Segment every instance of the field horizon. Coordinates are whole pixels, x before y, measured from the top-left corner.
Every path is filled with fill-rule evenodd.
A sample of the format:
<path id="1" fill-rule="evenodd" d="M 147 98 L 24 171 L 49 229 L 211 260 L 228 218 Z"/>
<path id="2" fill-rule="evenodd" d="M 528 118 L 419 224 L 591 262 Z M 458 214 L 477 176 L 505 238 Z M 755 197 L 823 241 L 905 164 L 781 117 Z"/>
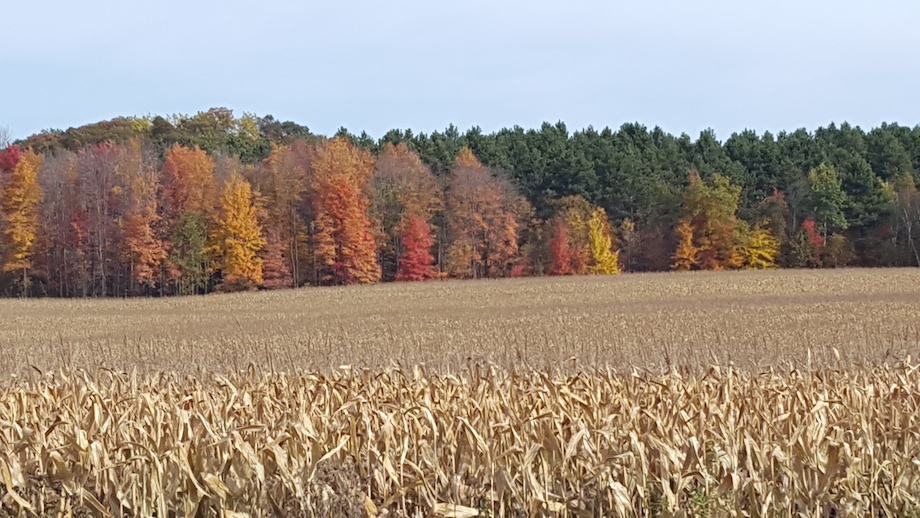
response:
<path id="1" fill-rule="evenodd" d="M 0 345 L 6 353 L 0 364 L 0 373 L 24 375 L 35 370 L 112 368 L 126 371 L 194 373 L 242 371 L 251 364 L 286 370 L 328 371 L 343 365 L 370 369 L 421 364 L 440 370 L 479 361 L 524 369 L 573 365 L 579 368 L 619 368 L 704 367 L 714 364 L 760 367 L 807 364 L 852 365 L 900 360 L 920 345 L 920 325 L 913 316 L 920 314 L 920 269 L 844 269 L 625 274 L 616 276 L 556 277 L 414 283 L 302 289 L 153 299 L 0 299 Z"/>

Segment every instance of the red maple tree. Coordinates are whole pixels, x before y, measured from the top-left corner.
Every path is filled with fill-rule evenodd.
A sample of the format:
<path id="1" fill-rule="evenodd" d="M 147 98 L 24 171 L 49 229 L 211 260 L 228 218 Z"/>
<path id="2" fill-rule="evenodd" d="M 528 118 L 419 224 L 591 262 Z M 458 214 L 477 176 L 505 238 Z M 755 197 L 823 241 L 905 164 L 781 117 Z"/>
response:
<path id="1" fill-rule="evenodd" d="M 11 144 L 6 150 L 0 150 L 0 172 L 5 171 L 12 171 L 18 163 L 21 157 L 21 151 L 19 147 Z"/>
<path id="2" fill-rule="evenodd" d="M 548 271 L 549 275 L 568 275 L 573 273 L 572 265 L 573 261 L 573 256 L 569 240 L 569 233 L 568 226 L 563 218 L 556 218 L 553 234 L 549 241 L 551 256 L 551 262 Z"/>
<path id="3" fill-rule="evenodd" d="M 429 226 L 423 217 L 417 216 L 409 216 L 401 236 L 403 251 L 400 259 L 398 271 L 396 277 L 396 281 L 422 281 L 432 279 L 435 274 L 433 266 L 434 259 L 431 253 L 432 242 Z"/>

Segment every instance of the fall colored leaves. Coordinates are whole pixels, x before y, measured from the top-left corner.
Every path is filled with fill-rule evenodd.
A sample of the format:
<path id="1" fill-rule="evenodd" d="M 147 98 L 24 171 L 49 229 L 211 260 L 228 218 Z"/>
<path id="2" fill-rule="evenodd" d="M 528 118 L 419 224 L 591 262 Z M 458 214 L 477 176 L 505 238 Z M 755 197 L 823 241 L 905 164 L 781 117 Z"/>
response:
<path id="1" fill-rule="evenodd" d="M 462 149 L 448 172 L 437 177 L 406 144 L 383 144 L 376 157 L 344 136 L 274 147 L 264 162 L 246 165 L 236 158 L 175 144 L 159 152 L 138 140 L 95 145 L 78 152 L 63 152 L 46 158 L 15 147 L 0 152 L 2 203 L 0 258 L 13 293 L 70 296 L 111 296 L 193 294 L 261 288 L 372 283 L 383 280 L 421 281 L 439 278 L 482 278 L 544 273 L 538 240 L 544 229 L 512 182 L 484 166 L 467 147 Z M 550 273 L 617 273 L 619 268 L 610 225 L 602 209 L 588 206 L 588 211 L 577 226 L 577 240 L 565 245 L 570 265 L 551 268 Z M 521 248 L 524 233 L 531 244 Z"/>
<path id="2" fill-rule="evenodd" d="M 43 194 L 37 180 L 38 172 L 42 164 L 42 158 L 29 150 L 22 154 L 17 147 L 11 147 L 4 151 L 0 151 L 0 196 L 0 216 L 2 223 L 0 238 L 0 247 L 3 272 L 20 274 L 22 285 L 28 284 L 28 271 L 31 266 L 31 257 L 38 226 L 38 217 L 37 210 Z"/>
<path id="3" fill-rule="evenodd" d="M 676 228 L 677 246 L 673 256 L 672 268 L 678 271 L 696 269 L 715 270 L 745 268 L 762 269 L 775 267 L 780 250 L 778 240 L 765 228 L 770 222 L 765 220 L 753 228 L 736 216 L 741 192 L 740 187 L 731 184 L 728 178 L 717 174 L 708 182 L 703 181 L 696 172 L 692 170 L 688 187 L 682 196 L 682 215 Z"/>
<path id="4" fill-rule="evenodd" d="M 376 156 L 344 135 L 333 139 L 298 140 L 272 149 L 266 160 L 248 165 L 233 157 L 176 144 L 159 152 L 134 139 L 121 144 L 107 143 L 45 157 L 13 147 L 1 152 L 0 257 L 3 271 L 21 293 L 87 296 L 168 295 L 316 285 L 339 285 L 388 281 L 421 281 L 439 278 L 484 278 L 529 275 L 618 274 L 647 238 L 628 217 L 614 230 L 605 210 L 576 195 L 552 201 L 549 213 L 539 218 L 512 181 L 483 164 L 468 147 L 461 148 L 452 166 L 436 175 L 406 144 L 382 144 Z M 790 212 L 781 192 L 764 201 L 763 216 L 752 225 L 738 216 L 741 189 L 718 173 L 705 180 L 692 172 L 680 201 L 669 252 L 674 270 L 758 268 L 775 268 L 782 245 L 785 265 L 844 264 L 849 244 L 826 232 L 839 228 L 834 171 L 815 170 L 810 176 L 815 216 L 793 225 L 782 216 Z M 786 228 L 800 229 L 787 237 Z"/>

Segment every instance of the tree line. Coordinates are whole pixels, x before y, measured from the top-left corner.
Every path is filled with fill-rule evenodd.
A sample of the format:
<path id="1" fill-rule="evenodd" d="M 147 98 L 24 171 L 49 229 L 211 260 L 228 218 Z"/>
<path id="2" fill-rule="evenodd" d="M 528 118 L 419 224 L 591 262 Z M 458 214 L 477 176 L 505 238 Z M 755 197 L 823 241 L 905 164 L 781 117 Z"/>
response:
<path id="1" fill-rule="evenodd" d="M 744 131 L 719 142 L 710 130 L 693 139 L 631 123 L 612 129 L 569 132 L 562 123 L 529 130 L 516 127 L 485 135 L 477 127 L 461 134 L 455 127 L 428 135 L 395 129 L 377 140 L 342 129 L 329 139 L 295 123 L 214 109 L 191 116 L 121 118 L 63 131 L 47 130 L 0 150 L 0 292 L 6 295 L 78 297 L 157 296 L 257 289 L 435 279 L 617 273 L 621 271 L 705 270 L 785 267 L 920 266 L 917 242 L 920 237 L 920 129 L 885 124 L 868 132 L 845 124 L 775 135 Z"/>

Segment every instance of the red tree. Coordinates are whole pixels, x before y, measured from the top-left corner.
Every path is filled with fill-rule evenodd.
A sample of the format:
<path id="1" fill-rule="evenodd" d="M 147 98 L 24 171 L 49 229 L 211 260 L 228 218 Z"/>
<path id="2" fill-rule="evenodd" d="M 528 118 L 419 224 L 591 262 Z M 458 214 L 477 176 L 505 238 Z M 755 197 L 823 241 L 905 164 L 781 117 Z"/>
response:
<path id="1" fill-rule="evenodd" d="M 573 273 L 572 266 L 573 258 L 569 238 L 569 233 L 568 226 L 563 218 L 556 218 L 553 236 L 549 239 L 549 244 L 551 252 L 551 263 L 548 272 L 551 275 L 568 275 Z"/>
<path id="2" fill-rule="evenodd" d="M 824 250 L 825 242 L 824 238 L 816 229 L 816 221 L 810 218 L 806 218 L 803 222 L 801 227 L 808 239 L 808 242 L 813 250 L 815 263 L 819 264 Z"/>
<path id="3" fill-rule="evenodd" d="M 12 171 L 18 163 L 21 157 L 21 151 L 19 147 L 11 144 L 6 150 L 0 150 L 0 172 L 7 171 Z"/>
<path id="4" fill-rule="evenodd" d="M 434 259 L 431 253 L 432 241 L 429 227 L 425 219 L 419 216 L 410 216 L 401 235 L 403 249 L 396 278 L 397 281 L 421 281 L 428 280 L 434 277 Z"/>

